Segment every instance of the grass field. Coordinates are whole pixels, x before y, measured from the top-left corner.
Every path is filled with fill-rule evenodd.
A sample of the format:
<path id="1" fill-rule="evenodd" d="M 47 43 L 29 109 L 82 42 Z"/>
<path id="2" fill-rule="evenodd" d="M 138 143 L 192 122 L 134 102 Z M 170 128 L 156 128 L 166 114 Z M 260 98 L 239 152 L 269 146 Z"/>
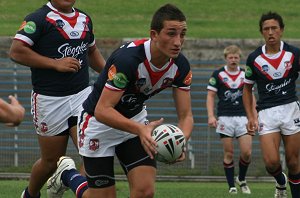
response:
<path id="1" fill-rule="evenodd" d="M 219 183 L 190 182 L 156 182 L 156 198 L 220 198 L 227 198 L 231 197 L 240 198 L 264 198 L 273 197 L 274 189 L 274 183 L 249 183 L 250 188 L 251 186 L 252 194 L 250 195 L 244 195 L 239 192 L 237 195 L 229 195 L 227 189 L 227 184 L 223 183 Z M 23 189 L 27 184 L 27 180 L 17 180 L 19 181 L 11 180 L 0 180 L 1 192 L 0 197 L 6 198 L 15 197 L 19 197 Z M 117 188 L 117 194 L 118 198 L 128 198 L 128 189 L 127 182 L 122 181 L 118 181 L 116 186 Z M 74 198 L 73 192 L 69 190 L 64 194 L 64 198 Z M 42 192 L 42 197 L 46 197 L 46 192 L 45 187 Z"/>
<path id="2" fill-rule="evenodd" d="M 75 6 L 85 11 L 92 17 L 94 24 L 95 34 L 97 38 L 102 38 L 147 37 L 152 14 L 160 6 L 168 2 L 172 2 L 184 11 L 187 17 L 188 23 L 188 32 L 187 36 L 193 38 L 260 38 L 261 36 L 258 30 L 258 21 L 262 13 L 269 11 L 269 10 L 276 11 L 282 15 L 286 24 L 285 38 L 299 38 L 300 34 L 300 19 L 299 15 L 300 5 L 298 0 L 278 0 L 274 1 L 266 0 L 251 0 L 247 1 L 239 0 L 188 0 L 184 1 L 180 0 L 174 0 L 170 1 L 164 0 L 132 0 L 128 1 L 120 0 L 98 0 L 91 1 L 77 0 Z M 0 36 L 13 36 L 20 25 L 25 15 L 35 10 L 48 1 L 44 0 L 24 0 L 20 1 L 6 0 L 1 0 L 0 3 L 1 8 L 6 8 L 1 10 L 0 17 L 1 23 Z"/>

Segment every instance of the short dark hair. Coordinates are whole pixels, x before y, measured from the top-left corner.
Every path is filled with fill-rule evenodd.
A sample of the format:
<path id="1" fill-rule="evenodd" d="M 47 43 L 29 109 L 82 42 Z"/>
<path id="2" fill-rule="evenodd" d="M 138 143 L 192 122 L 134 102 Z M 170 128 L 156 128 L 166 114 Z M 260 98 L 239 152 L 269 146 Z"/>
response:
<path id="1" fill-rule="evenodd" d="M 186 18 L 182 11 L 175 6 L 176 5 L 169 4 L 165 4 L 156 11 L 153 16 L 151 23 L 151 30 L 155 30 L 155 31 L 159 32 L 163 29 L 164 21 L 169 20 L 182 21 L 186 21 Z"/>
<path id="2" fill-rule="evenodd" d="M 275 12 L 269 11 L 268 13 L 262 14 L 261 18 L 260 19 L 259 24 L 260 32 L 262 32 L 262 28 L 264 21 L 268 20 L 273 19 L 277 21 L 278 21 L 279 25 L 281 29 L 285 29 L 284 28 L 285 25 L 284 25 L 282 17 L 277 13 Z"/>

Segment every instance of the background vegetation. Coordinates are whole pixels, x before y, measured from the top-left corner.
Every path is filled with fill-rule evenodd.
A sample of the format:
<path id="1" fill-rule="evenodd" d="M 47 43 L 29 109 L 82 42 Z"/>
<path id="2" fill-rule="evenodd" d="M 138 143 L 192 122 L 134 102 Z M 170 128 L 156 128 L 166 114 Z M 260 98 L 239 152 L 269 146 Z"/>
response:
<path id="1" fill-rule="evenodd" d="M 250 0 L 246 1 L 242 0 L 176 0 L 169 1 L 163 0 L 132 0 L 128 1 L 120 0 L 77 0 L 75 6 L 87 12 L 93 18 L 95 33 L 97 38 L 120 38 L 147 37 L 152 14 L 160 6 L 168 2 L 173 3 L 183 10 L 188 19 L 188 37 L 195 38 L 260 38 L 260 34 L 258 30 L 258 21 L 262 13 L 272 10 L 277 12 L 283 16 L 286 25 L 285 38 L 298 38 L 300 35 L 300 13 L 299 15 L 300 5 L 298 0 L 278 0 L 274 1 L 268 0 Z M 40 7 L 48 1 L 46 0 L 1 0 L 0 5 L 1 9 L 0 18 L 1 23 L 0 36 L 13 36 L 26 15 Z"/>

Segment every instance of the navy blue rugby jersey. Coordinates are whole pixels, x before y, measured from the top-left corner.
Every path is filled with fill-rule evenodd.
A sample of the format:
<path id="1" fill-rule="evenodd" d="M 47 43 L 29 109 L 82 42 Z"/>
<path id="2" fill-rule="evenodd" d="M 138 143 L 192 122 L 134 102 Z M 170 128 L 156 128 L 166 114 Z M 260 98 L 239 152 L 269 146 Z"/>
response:
<path id="1" fill-rule="evenodd" d="M 94 110 L 101 93 L 104 87 L 114 91 L 122 91 L 124 92 L 120 101 L 115 107 L 116 110 L 126 117 L 130 118 L 139 113 L 143 108 L 146 100 L 168 87 L 176 87 L 184 90 L 189 91 L 192 79 L 192 74 L 188 60 L 180 53 L 178 57 L 174 59 L 170 59 L 170 61 L 160 69 L 156 68 L 150 61 L 151 60 L 150 47 L 150 40 L 144 40 L 139 40 L 125 44 L 115 51 L 112 54 L 108 60 L 104 69 L 96 81 L 92 92 L 83 104 L 84 110 L 91 115 L 94 115 Z"/>
<path id="2" fill-rule="evenodd" d="M 219 99 L 217 105 L 217 116 L 244 116 L 246 115 L 243 104 L 242 97 L 243 89 L 245 74 L 244 70 L 238 66 L 238 72 L 234 73 L 229 73 L 226 66 L 214 71 L 211 77 L 210 77 L 207 89 L 216 92 Z"/>
<path id="3" fill-rule="evenodd" d="M 24 21 L 14 38 L 22 41 L 30 46 L 36 52 L 44 56 L 56 59 L 60 59 L 66 57 L 73 57 L 79 60 L 81 64 L 81 69 L 76 73 L 70 73 L 60 72 L 49 69 L 45 69 L 31 68 L 32 74 L 32 80 L 33 90 L 37 93 L 52 96 L 64 96 L 77 93 L 85 88 L 89 85 L 88 60 L 88 48 L 96 44 L 95 43 L 91 18 L 83 12 L 77 9 L 73 8 L 73 12 L 67 15 L 59 13 L 48 1 L 48 3 L 36 11 L 26 16 Z"/>
<path id="4" fill-rule="evenodd" d="M 258 48 L 248 56 L 246 64 L 247 65 L 245 75 L 245 83 L 252 84 L 256 82 L 259 98 L 257 102 L 257 111 L 272 107 L 290 103 L 298 100 L 296 93 L 296 81 L 298 77 L 299 67 L 299 49 L 284 42 L 281 42 L 280 52 L 272 56 L 268 56 L 265 52 L 266 52 L 265 45 Z"/>

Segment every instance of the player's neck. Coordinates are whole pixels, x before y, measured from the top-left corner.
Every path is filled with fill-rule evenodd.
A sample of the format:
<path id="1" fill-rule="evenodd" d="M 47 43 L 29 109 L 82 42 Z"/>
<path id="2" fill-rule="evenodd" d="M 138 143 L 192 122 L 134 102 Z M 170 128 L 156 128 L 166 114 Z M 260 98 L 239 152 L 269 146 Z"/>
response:
<path id="1" fill-rule="evenodd" d="M 239 70 L 238 66 L 233 66 L 227 65 L 227 67 L 226 68 L 228 72 L 234 72 L 239 71 Z"/>
<path id="2" fill-rule="evenodd" d="M 279 44 L 273 45 L 266 45 L 266 54 L 275 54 L 279 52 L 280 52 L 280 42 Z"/>

